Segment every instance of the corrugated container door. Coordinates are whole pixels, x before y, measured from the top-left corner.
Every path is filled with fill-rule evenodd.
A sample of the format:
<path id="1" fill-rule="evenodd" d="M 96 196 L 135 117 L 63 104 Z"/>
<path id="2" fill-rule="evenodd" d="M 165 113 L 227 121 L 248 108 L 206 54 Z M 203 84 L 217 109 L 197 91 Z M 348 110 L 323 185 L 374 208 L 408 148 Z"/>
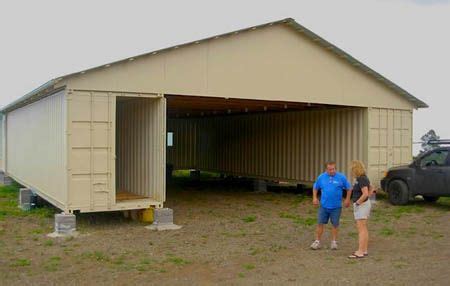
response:
<path id="1" fill-rule="evenodd" d="M 68 98 L 68 146 L 69 152 L 68 156 L 69 176 L 69 208 L 84 211 L 93 211 L 108 210 L 115 202 L 114 165 L 114 159 L 115 137 L 114 133 L 115 115 L 115 96 L 104 92 L 90 92 L 74 91 L 69 93 Z"/>
<path id="2" fill-rule="evenodd" d="M 160 202 L 164 202 L 166 198 L 166 144 L 166 110 L 167 106 L 165 98 L 161 98 L 155 101 L 155 108 L 153 116 L 154 127 L 156 131 L 155 138 L 154 147 L 155 152 L 157 155 L 154 162 L 155 166 L 153 175 L 155 179 L 154 182 L 154 187 L 152 193 L 152 197 L 156 200 Z"/>
<path id="3" fill-rule="evenodd" d="M 408 110 L 397 110 L 391 109 L 369 108 L 369 144 L 368 169 L 370 178 L 377 186 L 385 171 L 392 167 L 410 163 L 412 159 L 412 111 Z"/>

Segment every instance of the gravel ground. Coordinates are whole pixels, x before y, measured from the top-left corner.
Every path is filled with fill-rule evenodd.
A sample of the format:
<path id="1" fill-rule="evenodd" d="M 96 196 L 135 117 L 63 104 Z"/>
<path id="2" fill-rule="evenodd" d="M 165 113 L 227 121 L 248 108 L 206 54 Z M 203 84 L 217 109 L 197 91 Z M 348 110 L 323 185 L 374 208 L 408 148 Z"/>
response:
<path id="1" fill-rule="evenodd" d="M 309 246 L 313 239 L 317 210 L 312 206 L 310 197 L 305 194 L 295 194 L 290 188 L 272 188 L 266 193 L 253 193 L 249 184 L 241 181 L 229 181 L 212 178 L 195 183 L 185 178 L 176 178 L 168 186 L 167 207 L 174 208 L 175 222 L 183 226 L 182 230 L 161 232 L 150 231 L 144 228 L 144 224 L 126 219 L 119 213 L 80 214 L 77 219 L 80 236 L 70 239 L 50 239 L 45 236 L 52 231 L 54 210 L 46 207 L 24 213 L 16 208 L 17 189 L 0 187 L 0 285 L 107 285 L 153 284 L 167 285 L 332 285 L 448 285 L 450 274 L 448 264 L 450 256 L 450 199 L 444 198 L 435 203 L 426 203 L 419 199 L 406 206 L 392 206 L 382 197 L 378 200 L 369 223 L 370 238 L 369 257 L 353 261 L 346 257 L 357 247 L 357 236 L 351 209 L 345 209 L 342 216 L 338 251 L 329 250 L 329 227 L 324 238 L 324 249 L 311 251 Z"/>

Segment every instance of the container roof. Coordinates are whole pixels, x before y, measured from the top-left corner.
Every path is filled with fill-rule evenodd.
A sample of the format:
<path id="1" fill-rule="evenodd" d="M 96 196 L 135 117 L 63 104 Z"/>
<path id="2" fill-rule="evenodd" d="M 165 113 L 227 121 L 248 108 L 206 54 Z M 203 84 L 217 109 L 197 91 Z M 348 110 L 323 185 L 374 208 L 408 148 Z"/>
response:
<path id="1" fill-rule="evenodd" d="M 340 57 L 344 59 L 357 68 L 373 77 L 377 80 L 405 98 L 417 108 L 425 108 L 429 106 L 426 103 L 412 95 L 407 91 L 372 69 L 363 63 L 353 57 L 344 51 L 311 31 L 298 23 L 292 18 L 288 18 L 280 20 L 238 30 L 223 34 L 217 35 L 199 40 L 186 43 L 158 50 L 135 56 L 77 72 L 58 77 L 49 81 L 41 86 L 30 92 L 1 109 L 0 112 L 6 112 L 10 111 L 42 97 L 51 92 L 55 84 L 64 79 L 108 66 L 114 65 L 134 60 L 138 58 L 150 55 L 154 55 L 160 53 L 211 40 L 231 35 L 245 32 L 249 32 L 254 30 L 272 26 L 278 24 L 283 24 L 306 36 L 318 44 Z"/>

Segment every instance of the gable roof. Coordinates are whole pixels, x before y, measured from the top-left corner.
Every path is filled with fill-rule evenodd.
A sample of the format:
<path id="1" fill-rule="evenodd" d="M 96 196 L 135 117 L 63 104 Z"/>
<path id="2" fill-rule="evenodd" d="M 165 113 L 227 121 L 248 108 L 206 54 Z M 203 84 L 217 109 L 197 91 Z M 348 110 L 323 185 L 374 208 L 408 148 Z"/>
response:
<path id="1" fill-rule="evenodd" d="M 51 80 L 1 109 L 0 112 L 10 111 L 47 95 L 54 93 L 53 87 L 60 81 L 81 73 L 81 74 L 107 66 L 115 65 L 136 59 L 142 57 L 176 49 L 203 42 L 235 34 L 246 32 L 271 26 L 278 24 L 284 24 L 298 32 L 306 36 L 324 48 L 331 51 L 337 56 L 344 59 L 353 66 L 368 74 L 409 101 L 417 108 L 427 108 L 427 104 L 414 96 L 407 91 L 361 62 L 356 59 L 344 51 L 311 31 L 298 23 L 292 18 L 287 18 L 281 20 L 250 27 L 198 40 L 158 50 L 127 58 L 106 64 L 81 71 L 65 75 Z"/>

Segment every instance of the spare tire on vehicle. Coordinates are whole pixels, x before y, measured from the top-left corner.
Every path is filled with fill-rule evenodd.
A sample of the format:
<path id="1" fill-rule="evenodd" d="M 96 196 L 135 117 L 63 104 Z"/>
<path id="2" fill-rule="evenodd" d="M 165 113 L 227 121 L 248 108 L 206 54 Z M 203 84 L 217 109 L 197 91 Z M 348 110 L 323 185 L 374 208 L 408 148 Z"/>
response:
<path id="1" fill-rule="evenodd" d="M 388 197 L 390 202 L 394 205 L 404 205 L 408 203 L 409 199 L 409 192 L 407 184 L 401 180 L 394 180 L 388 184 Z"/>

